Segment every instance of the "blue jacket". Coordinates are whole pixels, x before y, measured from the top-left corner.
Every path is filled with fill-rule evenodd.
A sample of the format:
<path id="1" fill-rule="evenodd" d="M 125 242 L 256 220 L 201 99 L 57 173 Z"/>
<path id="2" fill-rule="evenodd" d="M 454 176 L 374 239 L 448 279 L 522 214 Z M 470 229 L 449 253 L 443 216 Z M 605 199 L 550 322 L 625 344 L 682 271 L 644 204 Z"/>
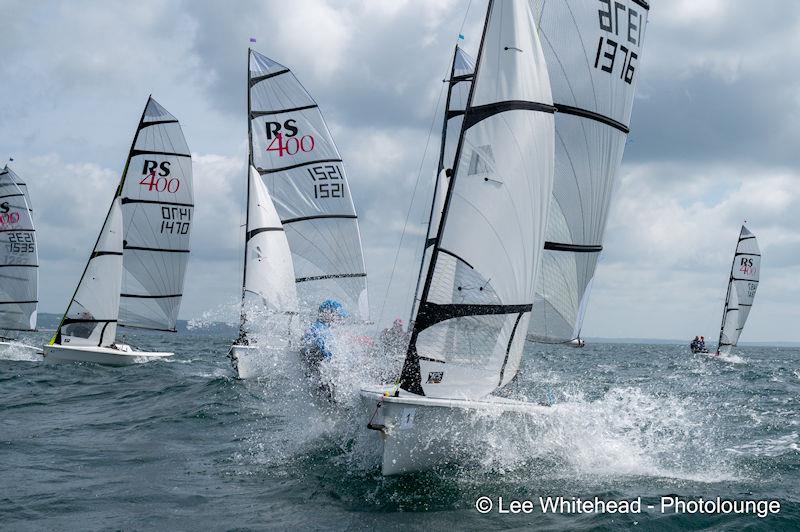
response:
<path id="1" fill-rule="evenodd" d="M 307 350 L 316 350 L 322 355 L 323 359 L 331 358 L 332 354 L 329 347 L 329 343 L 332 335 L 330 324 L 318 319 L 305 331 L 303 338 L 303 342 Z"/>

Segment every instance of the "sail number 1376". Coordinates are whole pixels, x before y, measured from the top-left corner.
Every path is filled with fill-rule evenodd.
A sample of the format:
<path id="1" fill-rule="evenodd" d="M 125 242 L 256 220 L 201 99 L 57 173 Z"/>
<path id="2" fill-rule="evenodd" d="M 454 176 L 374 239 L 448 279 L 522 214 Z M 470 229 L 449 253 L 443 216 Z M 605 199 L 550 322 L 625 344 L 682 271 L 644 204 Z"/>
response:
<path id="1" fill-rule="evenodd" d="M 640 48 L 644 20 L 641 12 L 619 1 L 605 0 L 600 0 L 599 17 L 600 29 L 612 35 L 610 36 L 601 36 L 598 43 L 595 60 L 594 67 L 613 75 L 615 74 L 616 65 L 619 65 L 619 78 L 629 84 L 633 81 L 638 55 L 632 47 Z"/>

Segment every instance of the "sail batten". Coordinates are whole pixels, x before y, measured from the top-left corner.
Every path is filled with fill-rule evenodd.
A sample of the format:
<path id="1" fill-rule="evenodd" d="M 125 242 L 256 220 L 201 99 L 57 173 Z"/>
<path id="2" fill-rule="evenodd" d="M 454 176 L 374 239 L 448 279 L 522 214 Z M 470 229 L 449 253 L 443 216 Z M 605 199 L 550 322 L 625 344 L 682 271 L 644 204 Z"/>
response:
<path id="1" fill-rule="evenodd" d="M 253 50 L 249 50 L 248 88 L 249 149 L 252 166 L 264 185 L 277 213 L 290 249 L 299 310 L 306 313 L 314 312 L 323 300 L 331 298 L 340 300 L 346 308 L 356 311 L 363 320 L 369 317 L 366 274 L 358 222 L 343 161 L 331 135 L 318 105 L 291 70 Z"/>
<path id="2" fill-rule="evenodd" d="M 489 2 L 485 26 L 455 149 L 451 177 L 438 183 L 429 228 L 430 256 L 423 256 L 425 275 L 399 387 L 409 392 L 434 397 L 480 398 L 509 382 L 517 372 L 525 336 L 516 332 L 528 328 L 540 255 L 543 245 L 547 206 L 552 189 L 554 137 L 552 100 L 547 71 L 532 14 L 526 0 Z M 446 155 L 440 158 L 440 178 L 447 178 Z M 443 145 L 448 134 L 444 128 Z"/>

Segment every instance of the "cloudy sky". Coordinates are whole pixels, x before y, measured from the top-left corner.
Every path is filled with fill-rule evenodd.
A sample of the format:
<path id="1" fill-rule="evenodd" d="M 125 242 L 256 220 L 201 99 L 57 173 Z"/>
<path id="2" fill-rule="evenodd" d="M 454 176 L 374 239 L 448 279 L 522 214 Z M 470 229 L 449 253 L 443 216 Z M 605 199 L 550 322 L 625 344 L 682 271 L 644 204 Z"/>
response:
<path id="1" fill-rule="evenodd" d="M 255 48 L 292 69 L 319 102 L 348 167 L 353 194 L 360 217 L 371 292 L 373 319 L 385 321 L 408 313 L 433 177 L 431 152 L 437 150 L 435 135 L 423 159 L 450 52 L 463 23 L 467 47 L 478 44 L 484 0 L 469 0 L 115 1 L 31 2 L 27 0 L 0 0 L 0 164 L 13 155 L 13 167 L 29 184 L 39 227 L 41 311 L 62 312 L 77 282 L 118 181 L 141 110 L 149 93 L 181 120 L 193 157 L 196 191 L 192 251 L 181 318 L 231 315 L 241 282 L 241 253 L 246 151 L 246 52 L 249 37 L 258 38 Z M 763 256 L 761 285 L 743 340 L 800 341 L 800 151 L 800 3 L 784 1 L 734 2 L 727 0 L 653 0 L 630 135 L 584 330 L 585 336 L 685 338 L 699 333 L 714 337 L 718 329 L 730 261 L 742 220 L 759 236 Z M 410 215 L 403 246 L 398 247 L 408 211 Z"/>

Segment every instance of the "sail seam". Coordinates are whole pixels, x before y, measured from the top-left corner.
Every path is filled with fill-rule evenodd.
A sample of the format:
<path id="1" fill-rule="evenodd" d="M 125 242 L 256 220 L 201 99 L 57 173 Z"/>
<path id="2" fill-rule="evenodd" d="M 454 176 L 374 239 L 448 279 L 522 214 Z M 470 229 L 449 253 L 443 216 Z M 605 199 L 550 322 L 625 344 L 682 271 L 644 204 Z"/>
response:
<path id="1" fill-rule="evenodd" d="M 357 215 L 335 214 L 329 214 L 325 215 L 318 215 L 302 217 L 286 219 L 281 221 L 283 225 L 299 222 L 317 219 L 326 219 L 330 218 L 347 219 L 357 219 Z"/>
<path id="2" fill-rule="evenodd" d="M 95 251 L 97 252 L 93 252 L 90 256 L 90 260 L 97 257 L 106 255 L 119 256 L 123 256 L 123 252 L 105 251 Z"/>
<path id="3" fill-rule="evenodd" d="M 266 111 L 252 111 L 250 114 L 251 120 L 255 118 L 263 116 L 287 113 L 291 112 L 311 109 L 318 108 L 318 104 L 311 104 L 313 105 L 302 106 L 293 108 L 289 108 L 280 110 Z"/>
<path id="4" fill-rule="evenodd" d="M 22 193 L 18 193 L 20 194 L 12 194 L 0 196 L 0 199 L 4 198 L 17 197 L 21 197 L 25 195 Z"/>
<path id="5" fill-rule="evenodd" d="M 440 247 L 439 246 L 439 251 L 456 259 L 462 262 L 468 266 L 469 268 L 474 270 L 474 267 L 467 261 L 461 257 L 454 253 L 444 248 Z"/>
<path id="6" fill-rule="evenodd" d="M 507 346 L 506 353 L 501 367 L 499 379 L 498 386 L 502 386 L 504 375 L 505 370 L 512 345 L 517 328 L 522 317 L 523 313 L 518 314 L 518 315 L 511 332 Z"/>
<path id="7" fill-rule="evenodd" d="M 267 79 L 281 75 L 290 72 L 289 68 L 284 70 L 280 71 L 258 76 L 256 77 L 251 77 L 249 81 L 250 88 L 251 88 L 258 83 Z"/>
<path id="8" fill-rule="evenodd" d="M 0 304 L 19 304 L 34 303 L 38 303 L 38 300 L 25 300 L 21 301 L 16 301 L 0 302 Z"/>
<path id="9" fill-rule="evenodd" d="M 0 232 L 35 232 L 35 230 L 33 229 L 1 229 Z"/>
<path id="10" fill-rule="evenodd" d="M 461 304 L 457 303 L 447 304 L 438 304 L 425 301 L 420 304 L 420 310 L 415 324 L 419 331 L 426 329 L 440 322 L 451 319 L 465 317 L 485 315 L 499 315 L 514 314 L 530 312 L 532 308 L 532 304 L 511 305 L 497 304 Z"/>
<path id="11" fill-rule="evenodd" d="M 148 295 L 130 294 L 122 293 L 119 297 L 136 298 L 148 299 L 171 298 L 182 297 L 182 294 L 157 295 Z"/>
<path id="12" fill-rule="evenodd" d="M 131 151 L 130 157 L 134 157 L 140 155 L 162 155 L 167 156 L 186 157 L 191 158 L 191 154 L 186 154 L 175 152 L 152 151 L 146 150 L 139 150 L 135 149 Z"/>
<path id="13" fill-rule="evenodd" d="M 134 250 L 149 251 L 159 252 L 182 253 L 190 253 L 190 250 L 177 249 L 155 248 L 148 247 L 130 246 L 124 246 L 124 249 Z"/>
<path id="14" fill-rule="evenodd" d="M 592 253 L 601 252 L 603 249 L 602 245 L 593 245 L 573 244 L 554 242 L 546 241 L 544 245 L 544 250 L 561 251 L 580 253 Z"/>
<path id="15" fill-rule="evenodd" d="M 121 198 L 121 204 L 153 204 L 166 205 L 186 207 L 194 207 L 194 204 L 186 203 L 174 202 L 170 202 L 154 200 L 147 200 L 128 198 Z"/>
<path id="16" fill-rule="evenodd" d="M 284 231 L 284 227 L 266 227 L 262 228 L 254 229 L 247 232 L 246 236 L 246 240 L 248 241 L 258 234 L 265 232 L 272 231 Z"/>
<path id="17" fill-rule="evenodd" d="M 70 318 L 65 318 L 62 323 L 62 329 L 64 325 L 74 323 L 108 323 L 117 322 L 117 319 L 92 319 Z"/>
<path id="18" fill-rule="evenodd" d="M 296 278 L 295 281 L 297 283 L 311 281 L 330 279 L 339 278 L 356 278 L 365 277 L 368 275 L 365 273 L 352 273 L 348 274 L 332 274 L 317 276 L 306 277 Z"/>
<path id="19" fill-rule="evenodd" d="M 152 126 L 171 123 L 178 123 L 178 119 L 174 119 L 170 120 L 162 120 L 145 123 L 141 123 L 139 127 L 139 131 L 140 131 L 145 128 Z"/>
<path id="20" fill-rule="evenodd" d="M 40 265 L 32 264 L 0 264 L 0 268 L 5 267 L 27 267 L 38 268 L 39 266 Z"/>
<path id="21" fill-rule="evenodd" d="M 265 169 L 258 167 L 257 170 L 261 176 L 262 175 L 274 173 L 281 172 L 306 166 L 314 164 L 329 163 L 341 163 L 342 159 L 322 159 L 304 162 L 289 166 L 285 167 L 269 169 Z"/>
<path id="22" fill-rule="evenodd" d="M 563 104 L 555 103 L 554 106 L 556 108 L 557 112 L 585 118 L 611 126 L 627 135 L 630 131 L 629 127 L 616 120 L 605 115 L 584 109 Z"/>
<path id="23" fill-rule="evenodd" d="M 556 112 L 556 108 L 552 105 L 536 102 L 517 100 L 510 100 L 506 101 L 498 102 L 478 106 L 470 107 L 465 116 L 464 123 L 464 130 L 471 128 L 476 124 L 493 116 L 500 113 L 516 110 L 525 110 L 543 112 L 552 114 Z"/>

